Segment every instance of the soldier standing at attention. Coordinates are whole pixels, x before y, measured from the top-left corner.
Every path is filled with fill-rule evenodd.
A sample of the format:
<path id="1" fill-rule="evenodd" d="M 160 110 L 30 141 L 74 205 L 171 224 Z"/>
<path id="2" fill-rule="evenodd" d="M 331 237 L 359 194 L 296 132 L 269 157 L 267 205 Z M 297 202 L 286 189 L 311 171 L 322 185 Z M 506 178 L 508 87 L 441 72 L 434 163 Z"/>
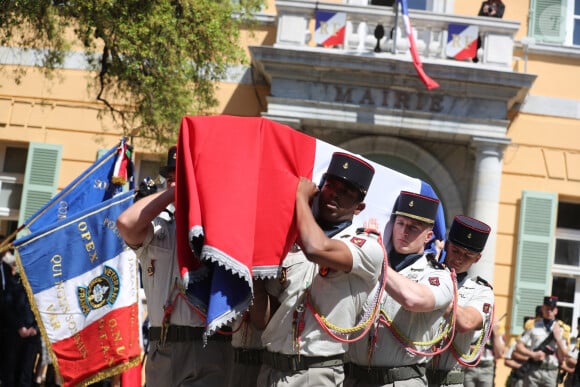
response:
<path id="1" fill-rule="evenodd" d="M 494 295 L 491 286 L 484 280 L 479 277 L 473 278 L 468 277 L 468 271 L 472 265 L 479 261 L 491 230 L 488 225 L 476 219 L 463 215 L 457 215 L 452 223 L 445 246 L 445 264 L 456 272 L 458 287 L 458 303 L 455 318 L 456 330 L 454 339 L 450 348 L 442 354 L 433 358 L 427 373 L 429 386 L 464 386 L 464 367 L 474 360 L 471 353 L 479 354 L 485 344 L 485 340 L 491 327 L 494 302 Z M 471 352 L 471 345 L 477 333 L 481 339 L 478 346 Z"/>
<path id="2" fill-rule="evenodd" d="M 420 342 L 427 343 L 434 339 L 433 326 L 438 326 L 448 306 L 453 300 L 453 283 L 450 273 L 439 265 L 434 254 L 425 252 L 425 245 L 433 239 L 433 228 L 440 200 L 418 194 L 401 191 L 393 213 L 385 231 L 389 263 L 386 274 L 385 294 L 382 301 L 381 312 L 390 322 L 390 326 L 379 323 L 375 329 L 371 330 L 368 337 L 352 344 L 349 350 L 350 363 L 347 367 L 347 386 L 427 386 L 427 381 L 425 375 L 427 355 L 410 352 L 409 348 Z M 422 351 L 427 349 L 423 344 Z"/>
<path id="3" fill-rule="evenodd" d="M 327 322 L 339 327 L 353 327 L 356 323 L 367 297 L 377 282 L 383 262 L 384 254 L 377 235 L 352 226 L 353 217 L 365 209 L 364 199 L 374 174 L 374 168 L 366 162 L 349 154 L 337 152 L 333 155 L 320 190 L 311 180 L 300 178 L 296 193 L 295 215 L 298 232 L 297 244 L 282 262 L 280 278 L 254 283 L 254 305 L 251 309 L 252 320 L 256 322 L 258 328 L 266 327 L 261 338 L 265 348 L 262 367 L 258 379 L 258 386 L 341 386 L 344 380 L 343 357 L 348 347 L 347 343 L 336 340 L 325 328 L 330 328 L 315 318 L 315 313 Z M 270 299 L 279 302 L 279 306 L 270 318 Z M 314 214 L 311 204 L 316 207 Z"/>
<path id="4" fill-rule="evenodd" d="M 566 357 L 568 352 L 566 341 L 563 336 L 563 329 L 561 325 L 556 322 L 556 316 L 558 312 L 557 303 L 559 297 L 551 296 L 546 296 L 544 299 L 541 309 L 543 318 L 534 320 L 534 325 L 524 331 L 517 344 L 516 350 L 533 361 L 529 371 L 524 378 L 524 387 L 548 387 L 557 385 L 560 360 L 563 361 Z M 551 349 L 546 352 L 546 345 Z"/>

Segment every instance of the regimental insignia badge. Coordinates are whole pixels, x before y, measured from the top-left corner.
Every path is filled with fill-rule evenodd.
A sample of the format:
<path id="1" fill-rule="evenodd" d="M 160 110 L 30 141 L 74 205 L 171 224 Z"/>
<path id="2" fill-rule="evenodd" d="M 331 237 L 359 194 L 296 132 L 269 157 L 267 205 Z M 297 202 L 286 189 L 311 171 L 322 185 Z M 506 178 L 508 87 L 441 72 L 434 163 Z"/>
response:
<path id="1" fill-rule="evenodd" d="M 413 206 L 414 208 L 414 202 L 415 201 L 411 200 L 408 205 L 408 206 L 412 208 Z"/>
<path id="2" fill-rule="evenodd" d="M 470 233 L 468 233 L 467 236 L 468 239 L 472 239 L 472 234 Z"/>
<path id="3" fill-rule="evenodd" d="M 345 169 L 345 170 L 349 168 L 349 166 L 348 162 L 345 162 L 343 165 L 343 169 Z"/>
<path id="4" fill-rule="evenodd" d="M 153 259 L 150 264 L 147 268 L 147 275 L 149 276 L 153 276 L 155 272 L 155 262 Z"/>
<path id="5" fill-rule="evenodd" d="M 92 311 L 100 308 L 106 305 L 113 305 L 118 297 L 120 289 L 120 277 L 117 271 L 109 266 L 105 266 L 104 269 L 103 274 L 92 279 L 87 287 L 77 287 L 77 295 L 81 309 L 85 317 Z"/>
<path id="6" fill-rule="evenodd" d="M 325 277 L 329 274 L 330 270 L 328 267 L 324 267 L 322 265 L 319 269 L 319 275 L 323 277 Z"/>
<path id="7" fill-rule="evenodd" d="M 365 244 L 366 240 L 367 239 L 356 237 L 352 237 L 350 241 L 352 243 L 359 247 L 361 247 Z"/>
<path id="8" fill-rule="evenodd" d="M 491 306 L 489 303 L 484 303 L 483 308 L 483 312 L 485 313 L 489 313 Z"/>
<path id="9" fill-rule="evenodd" d="M 429 277 L 429 281 L 430 285 L 435 286 L 439 286 L 440 284 L 439 278 L 437 277 Z"/>

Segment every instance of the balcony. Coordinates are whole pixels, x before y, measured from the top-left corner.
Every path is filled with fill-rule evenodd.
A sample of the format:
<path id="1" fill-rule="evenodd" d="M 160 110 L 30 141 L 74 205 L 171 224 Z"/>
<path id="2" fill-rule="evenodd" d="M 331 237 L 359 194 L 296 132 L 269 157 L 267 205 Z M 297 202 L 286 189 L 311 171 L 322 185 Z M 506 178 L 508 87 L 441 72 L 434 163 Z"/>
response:
<path id="1" fill-rule="evenodd" d="M 352 55 L 382 57 L 407 57 L 410 61 L 409 41 L 406 35 L 401 14 L 397 18 L 393 7 L 334 3 L 305 0 L 277 0 L 278 27 L 276 43 L 274 47 L 304 50 L 337 50 L 345 54 Z M 446 52 L 449 25 L 460 24 L 477 27 L 482 40 L 482 46 L 478 52 L 479 62 L 475 65 L 511 71 L 513 60 L 514 37 L 520 26 L 518 22 L 493 18 L 459 16 L 447 13 L 415 10 L 409 10 L 410 18 L 419 55 L 425 63 L 438 63 L 443 61 L 450 65 L 472 65 L 472 61 L 459 61 L 447 57 Z M 314 40 L 315 10 L 337 13 L 345 13 L 347 22 L 344 45 L 333 48 L 317 47 Z M 379 24 L 386 33 L 379 41 L 375 36 L 375 30 Z M 442 1 L 435 1 L 434 8 L 447 8 Z"/>
<path id="2" fill-rule="evenodd" d="M 466 142 L 475 137 L 491 137 L 504 142 L 511 117 L 516 115 L 535 79 L 535 75 L 514 71 L 514 38 L 519 26 L 518 22 L 493 18 L 457 16 L 446 12 L 449 0 L 433 0 L 428 2 L 434 11 L 409 10 L 413 33 L 425 73 L 439 84 L 439 88 L 427 89 L 414 68 L 402 16 L 397 17 L 392 7 L 297 0 L 277 0 L 277 33 L 275 42 L 270 46 L 251 46 L 250 50 L 256 78 L 262 77 L 269 86 L 265 116 L 312 133 L 321 128 L 329 132 L 354 133 L 373 133 L 438 138 L 448 141 Z M 482 41 L 477 64 L 470 58 L 460 60 L 447 56 L 448 27 L 455 24 L 475 26 Z M 347 17 L 344 43 L 328 47 L 316 44 L 316 10 L 332 13 L 341 13 Z M 374 35 L 378 25 L 386 32 L 379 41 Z"/>

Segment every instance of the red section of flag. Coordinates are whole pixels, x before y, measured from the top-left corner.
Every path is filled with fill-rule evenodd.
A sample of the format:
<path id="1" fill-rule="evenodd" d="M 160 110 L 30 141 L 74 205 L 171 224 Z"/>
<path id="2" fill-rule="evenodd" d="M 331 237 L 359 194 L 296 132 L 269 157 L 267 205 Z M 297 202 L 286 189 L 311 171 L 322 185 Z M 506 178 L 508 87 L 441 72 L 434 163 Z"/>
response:
<path id="1" fill-rule="evenodd" d="M 176 191 L 176 217 L 178 256 L 182 275 L 197 269 L 200 264 L 199 259 L 193 256 L 190 246 L 191 237 L 203 233 L 205 246 L 225 255 L 226 268 L 243 265 L 251 272 L 252 266 L 277 265 L 289 250 L 297 235 L 293 222 L 296 187 L 300 176 L 312 177 L 316 144 L 315 139 L 281 124 L 259 117 L 214 116 L 210 117 L 183 117 L 178 143 Z"/>
<path id="2" fill-rule="evenodd" d="M 475 57 L 477 53 L 477 39 L 473 41 L 466 47 L 466 48 L 455 55 L 454 58 L 460 60 L 471 59 Z"/>
<path id="3" fill-rule="evenodd" d="M 139 340 L 138 306 L 135 304 L 128 307 L 115 309 L 96 322 L 87 326 L 71 337 L 52 344 L 52 348 L 57 358 L 60 371 L 63 378 L 65 387 L 74 386 L 90 378 L 98 378 L 101 371 L 139 359 L 141 351 Z"/>
<path id="4" fill-rule="evenodd" d="M 139 387 L 143 385 L 142 380 L 142 367 L 140 362 L 138 365 L 127 370 L 122 373 L 121 378 L 121 387 Z"/>
<path id="5" fill-rule="evenodd" d="M 344 44 L 345 34 L 346 27 L 343 27 L 336 31 L 336 33 L 325 40 L 324 45 L 326 47 L 331 47 L 340 45 Z"/>

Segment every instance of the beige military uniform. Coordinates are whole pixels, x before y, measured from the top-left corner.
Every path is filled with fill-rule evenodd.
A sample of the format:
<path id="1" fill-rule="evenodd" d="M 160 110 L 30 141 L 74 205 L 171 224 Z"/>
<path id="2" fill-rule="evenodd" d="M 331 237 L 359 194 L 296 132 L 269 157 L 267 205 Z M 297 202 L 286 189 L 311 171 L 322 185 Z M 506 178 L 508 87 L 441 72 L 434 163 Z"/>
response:
<path id="1" fill-rule="evenodd" d="M 476 277 L 474 278 L 465 277 L 464 280 L 458 283 L 458 305 L 462 307 L 472 307 L 479 311 L 485 325 L 489 326 L 494 303 L 494 297 L 492 288 L 486 285 L 487 283 Z M 446 380 L 443 376 L 439 378 L 435 377 L 429 377 L 429 386 L 463 386 L 463 367 L 459 365 L 456 359 L 449 349 L 442 354 L 435 357 L 432 361 L 430 368 L 438 372 L 440 376 L 457 374 L 460 378 L 461 382 L 451 379 Z M 477 332 L 474 331 L 463 333 L 456 331 L 453 344 L 458 353 L 467 355 L 470 351 L 471 344 Z M 454 372 L 449 374 L 452 369 Z"/>
<path id="2" fill-rule="evenodd" d="M 188 305 L 175 286 L 175 280 L 180 278 L 176 255 L 175 224 L 172 212 L 164 211 L 152 222 L 153 227 L 146 237 L 143 244 L 136 252 L 141 264 L 143 285 L 147 301 L 147 308 L 150 324 L 149 332 L 150 340 L 145 369 L 147 386 L 210 386 L 225 385 L 227 367 L 231 362 L 232 347 L 222 337 L 209 341 L 206 347 L 203 346 L 202 335 L 205 329 L 204 318 Z M 174 309 L 170 316 L 170 325 L 165 336 L 165 343 L 161 339 L 164 334 L 161 329 L 165 313 L 164 306 L 173 303 Z"/>
<path id="3" fill-rule="evenodd" d="M 402 385 L 426 385 L 426 380 L 424 376 L 424 366 L 427 361 L 427 357 L 410 353 L 386 326 L 380 324 L 377 332 L 371 331 L 369 340 L 364 339 L 352 344 L 349 350 L 349 360 L 354 366 L 354 370 L 369 369 L 368 375 L 353 373 L 346 384 L 351 386 L 392 385 L 395 381 L 397 386 Z M 435 327 L 438 327 L 446 308 L 453 299 L 454 294 L 452 278 L 449 271 L 441 268 L 424 255 L 399 272 L 403 276 L 426 285 L 431 289 L 435 298 L 435 311 L 422 313 L 412 312 L 406 310 L 386 293 L 384 297 L 382 307 L 400 334 L 415 342 L 430 342 L 435 336 Z M 370 342 L 374 341 L 373 335 L 376 335 L 376 343 L 373 348 L 369 348 Z M 369 350 L 373 351 L 369 360 Z M 401 369 L 404 365 L 409 367 Z M 422 348 L 423 352 L 428 349 Z"/>
<path id="4" fill-rule="evenodd" d="M 267 386 L 341 385 L 344 379 L 342 356 L 347 350 L 348 344 L 334 339 L 321 327 L 307 306 L 306 296 L 309 292 L 312 306 L 335 326 L 348 328 L 355 325 L 368 295 L 377 283 L 384 257 L 384 253 L 375 234 L 357 233 L 355 226 L 350 226 L 333 237 L 344 242 L 350 249 L 353 259 L 352 270 L 348 273 L 328 270 L 309 261 L 301 251 L 292 251 L 283 261 L 280 279 L 268 282 L 268 292 L 278 297 L 280 306 L 272 317 L 262 335 L 262 342 L 267 351 L 264 359 L 265 363 L 260 373 L 258 385 Z M 293 332 L 302 325 L 299 339 Z"/>

